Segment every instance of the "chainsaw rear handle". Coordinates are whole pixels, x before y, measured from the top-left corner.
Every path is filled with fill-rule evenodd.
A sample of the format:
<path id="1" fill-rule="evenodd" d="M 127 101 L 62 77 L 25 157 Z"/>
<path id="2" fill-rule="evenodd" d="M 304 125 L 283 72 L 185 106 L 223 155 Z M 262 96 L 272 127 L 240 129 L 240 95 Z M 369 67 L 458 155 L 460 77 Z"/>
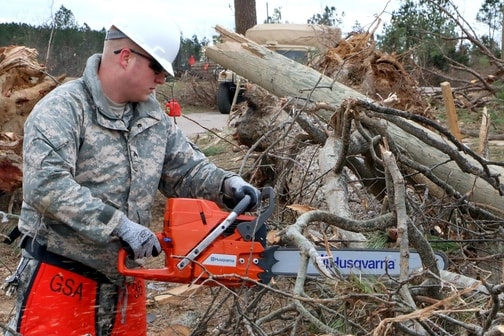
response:
<path id="1" fill-rule="evenodd" d="M 160 280 L 159 275 L 160 273 L 158 269 L 153 269 L 137 268 L 133 269 L 127 268 L 126 263 L 126 258 L 131 258 L 129 253 L 125 248 L 121 247 L 118 253 L 118 261 L 117 265 L 119 273 L 126 276 L 140 277 L 145 279 L 156 280 Z M 156 236 L 160 243 L 163 244 L 164 237 L 161 233 L 157 233 Z M 160 251 L 160 255 L 161 255 L 163 251 Z"/>
<path id="2" fill-rule="evenodd" d="M 120 248 L 119 250 L 118 257 L 118 261 L 117 265 L 119 273 L 126 276 L 132 276 L 134 277 L 138 275 L 144 275 L 144 273 L 140 273 L 141 269 L 128 269 L 126 266 L 126 258 L 128 257 L 128 253 L 125 248 Z"/>

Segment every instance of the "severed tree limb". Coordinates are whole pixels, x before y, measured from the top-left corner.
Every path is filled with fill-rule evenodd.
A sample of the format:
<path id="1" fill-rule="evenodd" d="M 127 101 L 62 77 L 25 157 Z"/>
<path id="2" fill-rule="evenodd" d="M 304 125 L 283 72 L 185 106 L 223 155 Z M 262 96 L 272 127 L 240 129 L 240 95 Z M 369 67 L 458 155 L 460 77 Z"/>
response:
<path id="1" fill-rule="evenodd" d="M 396 213 L 397 229 L 398 234 L 397 239 L 399 241 L 400 253 L 400 272 L 399 281 L 404 282 L 409 276 L 409 248 L 408 231 L 407 227 L 408 223 L 405 201 L 405 195 L 404 180 L 398 168 L 391 152 L 384 150 L 382 152 L 383 159 L 386 169 L 392 180 L 394 189 L 393 198 L 394 208 Z M 409 306 L 415 309 L 416 305 L 406 285 L 402 285 L 400 291 L 402 296 Z"/>
<path id="2" fill-rule="evenodd" d="M 298 296 L 304 296 L 304 287 L 307 271 L 308 263 L 311 257 L 312 258 L 311 253 L 301 250 L 300 262 L 294 290 L 294 294 Z M 321 321 L 307 310 L 301 303 L 299 300 L 294 300 L 293 302 L 296 309 L 300 314 L 316 326 L 320 330 L 336 335 L 341 335 L 336 329 L 332 328 L 326 324 Z M 322 269 L 319 268 L 319 270 L 325 269 L 322 263 Z M 328 274 L 329 277 L 333 277 L 332 276 Z M 315 264 L 315 259 L 311 259 L 314 260 Z M 318 260 L 318 253 L 317 258 Z"/>
<path id="3" fill-rule="evenodd" d="M 482 113 L 482 119 L 480 127 L 478 149 L 478 153 L 484 158 L 488 159 L 489 154 L 488 141 L 488 134 L 490 126 L 490 115 L 489 115 L 486 107 L 484 107 Z"/>
<path id="4" fill-rule="evenodd" d="M 386 169 L 386 177 L 390 177 L 392 184 L 388 189 L 393 189 L 392 193 L 388 192 L 389 199 L 393 197 L 393 207 L 396 213 L 397 229 L 398 234 L 397 239 L 399 241 L 400 253 L 400 273 L 399 280 L 402 284 L 399 289 L 399 292 L 404 300 L 411 309 L 418 309 L 409 290 L 406 281 L 409 277 L 409 250 L 408 227 L 408 219 L 405 202 L 406 198 L 405 191 L 404 180 L 396 164 L 396 162 L 391 152 L 386 150 L 382 149 L 383 162 Z M 421 333 L 425 332 L 420 324 L 414 322 L 414 327 Z M 388 182 L 389 178 L 386 179 Z"/>
<path id="5" fill-rule="evenodd" d="M 419 128 L 403 119 L 394 116 L 384 115 L 380 115 L 380 117 L 393 123 L 408 133 L 416 137 L 433 148 L 437 148 L 448 155 L 450 159 L 454 161 L 460 169 L 461 171 L 481 178 L 489 184 L 498 192 L 500 197 L 504 195 L 504 185 L 500 180 L 500 173 L 492 172 L 486 163 L 482 162 L 482 168 L 476 167 L 474 160 L 464 156 L 448 143 L 436 139 L 430 136 L 427 131 Z M 480 159 L 476 161 L 482 161 L 482 158 L 475 154 Z M 504 163 L 499 163 L 500 166 Z"/>
<path id="6" fill-rule="evenodd" d="M 444 270 L 440 270 L 440 276 L 443 281 L 453 284 L 460 288 L 470 288 L 468 287 L 474 288 L 474 291 L 484 294 L 488 295 L 489 293 L 488 289 L 480 282 L 482 281 L 460 274 L 451 272 Z"/>
<path id="7" fill-rule="evenodd" d="M 472 291 L 474 289 L 470 287 L 464 289 L 460 292 L 456 292 L 448 297 L 433 304 L 424 308 L 415 310 L 408 314 L 401 315 L 393 318 L 386 318 L 382 320 L 379 324 L 373 331 L 372 336 L 380 336 L 385 335 L 391 323 L 403 322 L 408 320 L 417 319 L 424 320 L 431 316 L 435 314 L 444 306 L 450 303 L 464 294 Z"/>
<path id="8" fill-rule="evenodd" d="M 501 307 L 499 295 L 500 294 L 504 291 L 504 284 L 502 284 L 494 286 L 489 285 L 484 282 L 484 284 L 489 290 L 491 297 L 492 302 L 492 306 L 491 310 L 483 324 L 483 331 L 485 332 L 491 328 L 493 323 L 495 320 L 498 312 L 500 311 Z"/>
<path id="9" fill-rule="evenodd" d="M 355 220 L 341 217 L 326 211 L 314 210 L 305 213 L 298 217 L 295 223 L 287 227 L 284 231 L 285 236 L 297 246 L 303 252 L 307 254 L 318 267 L 324 269 L 325 267 L 314 245 L 304 236 L 302 232 L 310 223 L 320 221 L 349 231 L 360 232 L 370 232 L 379 230 L 383 230 L 387 228 L 395 225 L 395 220 L 394 215 L 390 213 L 366 220 Z M 327 277 L 332 277 L 329 273 Z"/>
<path id="10" fill-rule="evenodd" d="M 270 312 L 266 315 L 258 319 L 256 322 L 259 326 L 265 323 L 273 320 L 284 313 L 297 309 L 293 303 L 291 303 L 278 309 L 274 311 Z"/>
<path id="11" fill-rule="evenodd" d="M 327 172 L 324 177 L 324 182 L 327 202 L 329 211 L 332 213 L 338 213 L 341 217 L 352 218 L 348 203 L 348 192 L 346 182 L 346 173 L 343 172 L 340 174 L 335 173 L 333 169 L 340 156 L 340 149 L 343 145 L 340 139 L 331 136 L 326 141 L 319 154 L 319 163 L 321 171 Z M 356 247 L 366 247 L 366 239 L 362 233 L 347 230 L 341 227 L 339 232 L 343 240 L 351 241 L 347 246 Z M 357 241 L 362 241 L 362 243 L 358 243 Z"/>
<path id="12" fill-rule="evenodd" d="M 404 216 L 408 222 L 407 228 L 413 247 L 417 250 L 421 257 L 424 267 L 430 270 L 430 271 L 437 276 L 429 280 L 427 289 L 430 295 L 434 297 L 438 297 L 440 292 L 439 269 L 432 248 L 423 235 L 418 229 L 414 223 L 409 220 L 407 216 Z M 387 129 L 383 128 L 381 124 L 374 120 L 365 116 L 359 115 L 360 120 L 372 126 L 371 129 L 375 130 L 386 140 L 386 144 L 391 148 L 393 153 L 397 153 L 400 158 L 402 156 L 401 151 L 397 147 L 392 137 L 386 131 Z M 393 187 L 387 187 L 387 192 L 389 199 L 396 200 L 395 194 L 397 189 Z"/>

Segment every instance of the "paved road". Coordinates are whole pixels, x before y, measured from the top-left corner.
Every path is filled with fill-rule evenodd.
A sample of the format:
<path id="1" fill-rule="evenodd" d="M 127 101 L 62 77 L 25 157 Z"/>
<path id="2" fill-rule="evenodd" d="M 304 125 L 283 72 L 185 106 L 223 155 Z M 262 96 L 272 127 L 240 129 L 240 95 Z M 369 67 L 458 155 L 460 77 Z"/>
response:
<path id="1" fill-rule="evenodd" d="M 227 123 L 228 115 L 222 114 L 216 111 L 209 112 L 197 112 L 188 114 L 181 117 L 176 118 L 176 123 L 182 130 L 186 136 L 190 136 L 195 135 L 198 133 L 203 133 L 207 131 L 205 128 L 210 129 L 216 129 L 221 130 L 225 127 Z"/>

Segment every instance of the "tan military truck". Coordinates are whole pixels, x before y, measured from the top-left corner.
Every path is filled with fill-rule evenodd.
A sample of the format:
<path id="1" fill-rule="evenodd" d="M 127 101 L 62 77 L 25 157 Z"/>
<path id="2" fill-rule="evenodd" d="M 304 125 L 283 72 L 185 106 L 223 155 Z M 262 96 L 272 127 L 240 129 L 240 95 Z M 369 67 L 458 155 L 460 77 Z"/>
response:
<path id="1" fill-rule="evenodd" d="M 329 46 L 334 46 L 341 38 L 341 29 L 322 25 L 304 24 L 259 24 L 246 31 L 245 37 L 269 49 L 277 52 L 287 57 L 303 64 L 308 64 L 313 58 L 322 53 Z M 225 69 L 218 72 L 217 76 L 218 86 L 217 94 L 216 98 L 219 111 L 224 114 L 229 114 L 236 94 L 235 102 L 239 103 L 243 100 L 242 95 L 243 85 L 248 81 L 244 78 L 229 70 Z"/>

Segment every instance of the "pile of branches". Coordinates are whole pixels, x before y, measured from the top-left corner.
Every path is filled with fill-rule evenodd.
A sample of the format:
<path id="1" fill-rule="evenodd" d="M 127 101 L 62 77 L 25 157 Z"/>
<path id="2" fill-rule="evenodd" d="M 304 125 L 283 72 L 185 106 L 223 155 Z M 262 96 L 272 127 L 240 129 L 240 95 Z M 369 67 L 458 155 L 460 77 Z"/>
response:
<path id="1" fill-rule="evenodd" d="M 282 58 L 241 37 L 236 37 L 237 44 L 223 44 L 207 50 L 207 55 L 259 85 L 245 94 L 247 101 L 234 112 L 238 114 L 236 140 L 250 147 L 238 172 L 258 185 L 271 185 L 276 189 L 277 200 L 275 217 L 269 223 L 271 229 L 276 229 L 278 243 L 298 246 L 305 261 L 294 281 L 281 278 L 268 286 L 257 283 L 257 288 L 214 298 L 222 302 L 207 312 L 197 330 L 204 330 L 211 317 L 227 309 L 226 317 L 214 333 L 263 335 L 321 333 L 336 335 L 500 335 L 504 333 L 503 290 L 501 272 L 504 213 L 503 163 L 485 158 L 458 141 L 449 131 L 428 116 L 392 108 L 395 99 L 384 99 L 378 103 L 306 67 L 285 62 Z M 324 271 L 326 264 L 315 248 L 333 246 L 366 247 L 394 247 L 402 252 L 400 277 L 383 276 L 371 278 L 355 276 L 344 277 L 326 271 L 323 278 L 314 279 L 306 274 L 307 263 L 313 263 Z M 410 247 L 420 253 L 423 268 L 410 273 L 407 266 Z M 444 250 L 449 260 L 447 269 L 438 269 L 433 250 Z M 264 75 L 257 75 L 236 63 L 235 59 L 264 69 Z"/>
<path id="2" fill-rule="evenodd" d="M 395 141 L 384 119 L 407 129 L 425 144 L 446 154 L 468 171 L 478 171 L 482 178 L 494 179 L 489 166 L 504 164 L 483 159 L 455 139 L 448 131 L 431 119 L 352 98 L 336 109 L 328 127 L 333 133 L 321 145 L 303 129 L 303 119 L 313 119 L 313 112 L 295 108 L 287 102 L 274 112 L 284 118 L 268 115 L 268 121 L 282 119 L 257 141 L 266 143 L 270 132 L 275 134 L 268 146 L 257 144 L 252 148 L 264 148 L 258 153 L 249 152 L 247 167 L 241 173 L 250 177 L 267 167 L 269 172 L 273 161 L 284 170 L 287 151 L 295 165 L 305 167 L 305 175 L 297 181 L 289 179 L 290 190 L 284 191 L 285 183 L 279 180 L 272 181 L 279 195 L 277 213 L 269 227 L 277 229 L 280 242 L 298 246 L 305 257 L 305 272 L 301 270 L 295 280 L 281 279 L 269 286 L 258 284 L 261 289 L 245 290 L 224 296 L 229 304 L 228 320 L 220 325 L 220 332 L 231 334 L 247 330 L 251 335 L 301 334 L 313 330 L 334 335 L 350 334 L 361 335 L 500 335 L 504 330 L 504 315 L 502 309 L 504 286 L 499 274 L 503 255 L 498 247 L 504 238 L 502 228 L 504 218 L 500 211 L 493 212 L 468 200 L 468 195 L 459 194 L 447 181 L 440 180 L 430 173 L 435 168 L 419 164 Z M 415 248 L 422 256 L 423 269 L 410 274 L 406 264 L 399 278 L 387 276 L 364 278 L 358 276 L 340 277 L 334 274 L 326 274 L 324 279 L 315 279 L 305 275 L 308 262 L 319 263 L 322 270 L 325 266 L 315 247 L 353 246 L 349 239 L 341 239 L 344 231 L 361 234 L 350 239 L 368 247 L 397 247 L 406 255 L 410 247 Z M 316 156 L 327 157 L 327 142 L 339 142 L 338 156 L 331 159 L 327 167 L 312 167 L 291 150 L 296 141 L 296 148 L 318 146 Z M 452 145 L 481 163 L 481 169 L 445 143 L 434 143 L 411 119 L 445 137 Z M 292 205 L 292 195 L 303 194 L 305 200 L 317 200 L 316 193 L 331 197 L 320 204 L 304 204 L 306 211 Z M 438 270 L 432 249 L 443 250 L 449 257 L 449 270 Z M 338 195 L 328 190 L 332 183 L 340 186 Z M 300 130 L 305 137 L 293 136 L 292 128 Z M 213 310 L 203 321 L 224 307 L 219 305 Z M 279 176 L 293 176 L 293 169 Z M 499 181 L 495 186 L 496 190 L 503 188 Z M 350 210 L 351 201 L 359 205 Z M 292 114 L 286 116 L 288 106 Z M 292 216 L 293 208 L 299 212 Z M 310 189 L 307 185 L 319 185 Z"/>

